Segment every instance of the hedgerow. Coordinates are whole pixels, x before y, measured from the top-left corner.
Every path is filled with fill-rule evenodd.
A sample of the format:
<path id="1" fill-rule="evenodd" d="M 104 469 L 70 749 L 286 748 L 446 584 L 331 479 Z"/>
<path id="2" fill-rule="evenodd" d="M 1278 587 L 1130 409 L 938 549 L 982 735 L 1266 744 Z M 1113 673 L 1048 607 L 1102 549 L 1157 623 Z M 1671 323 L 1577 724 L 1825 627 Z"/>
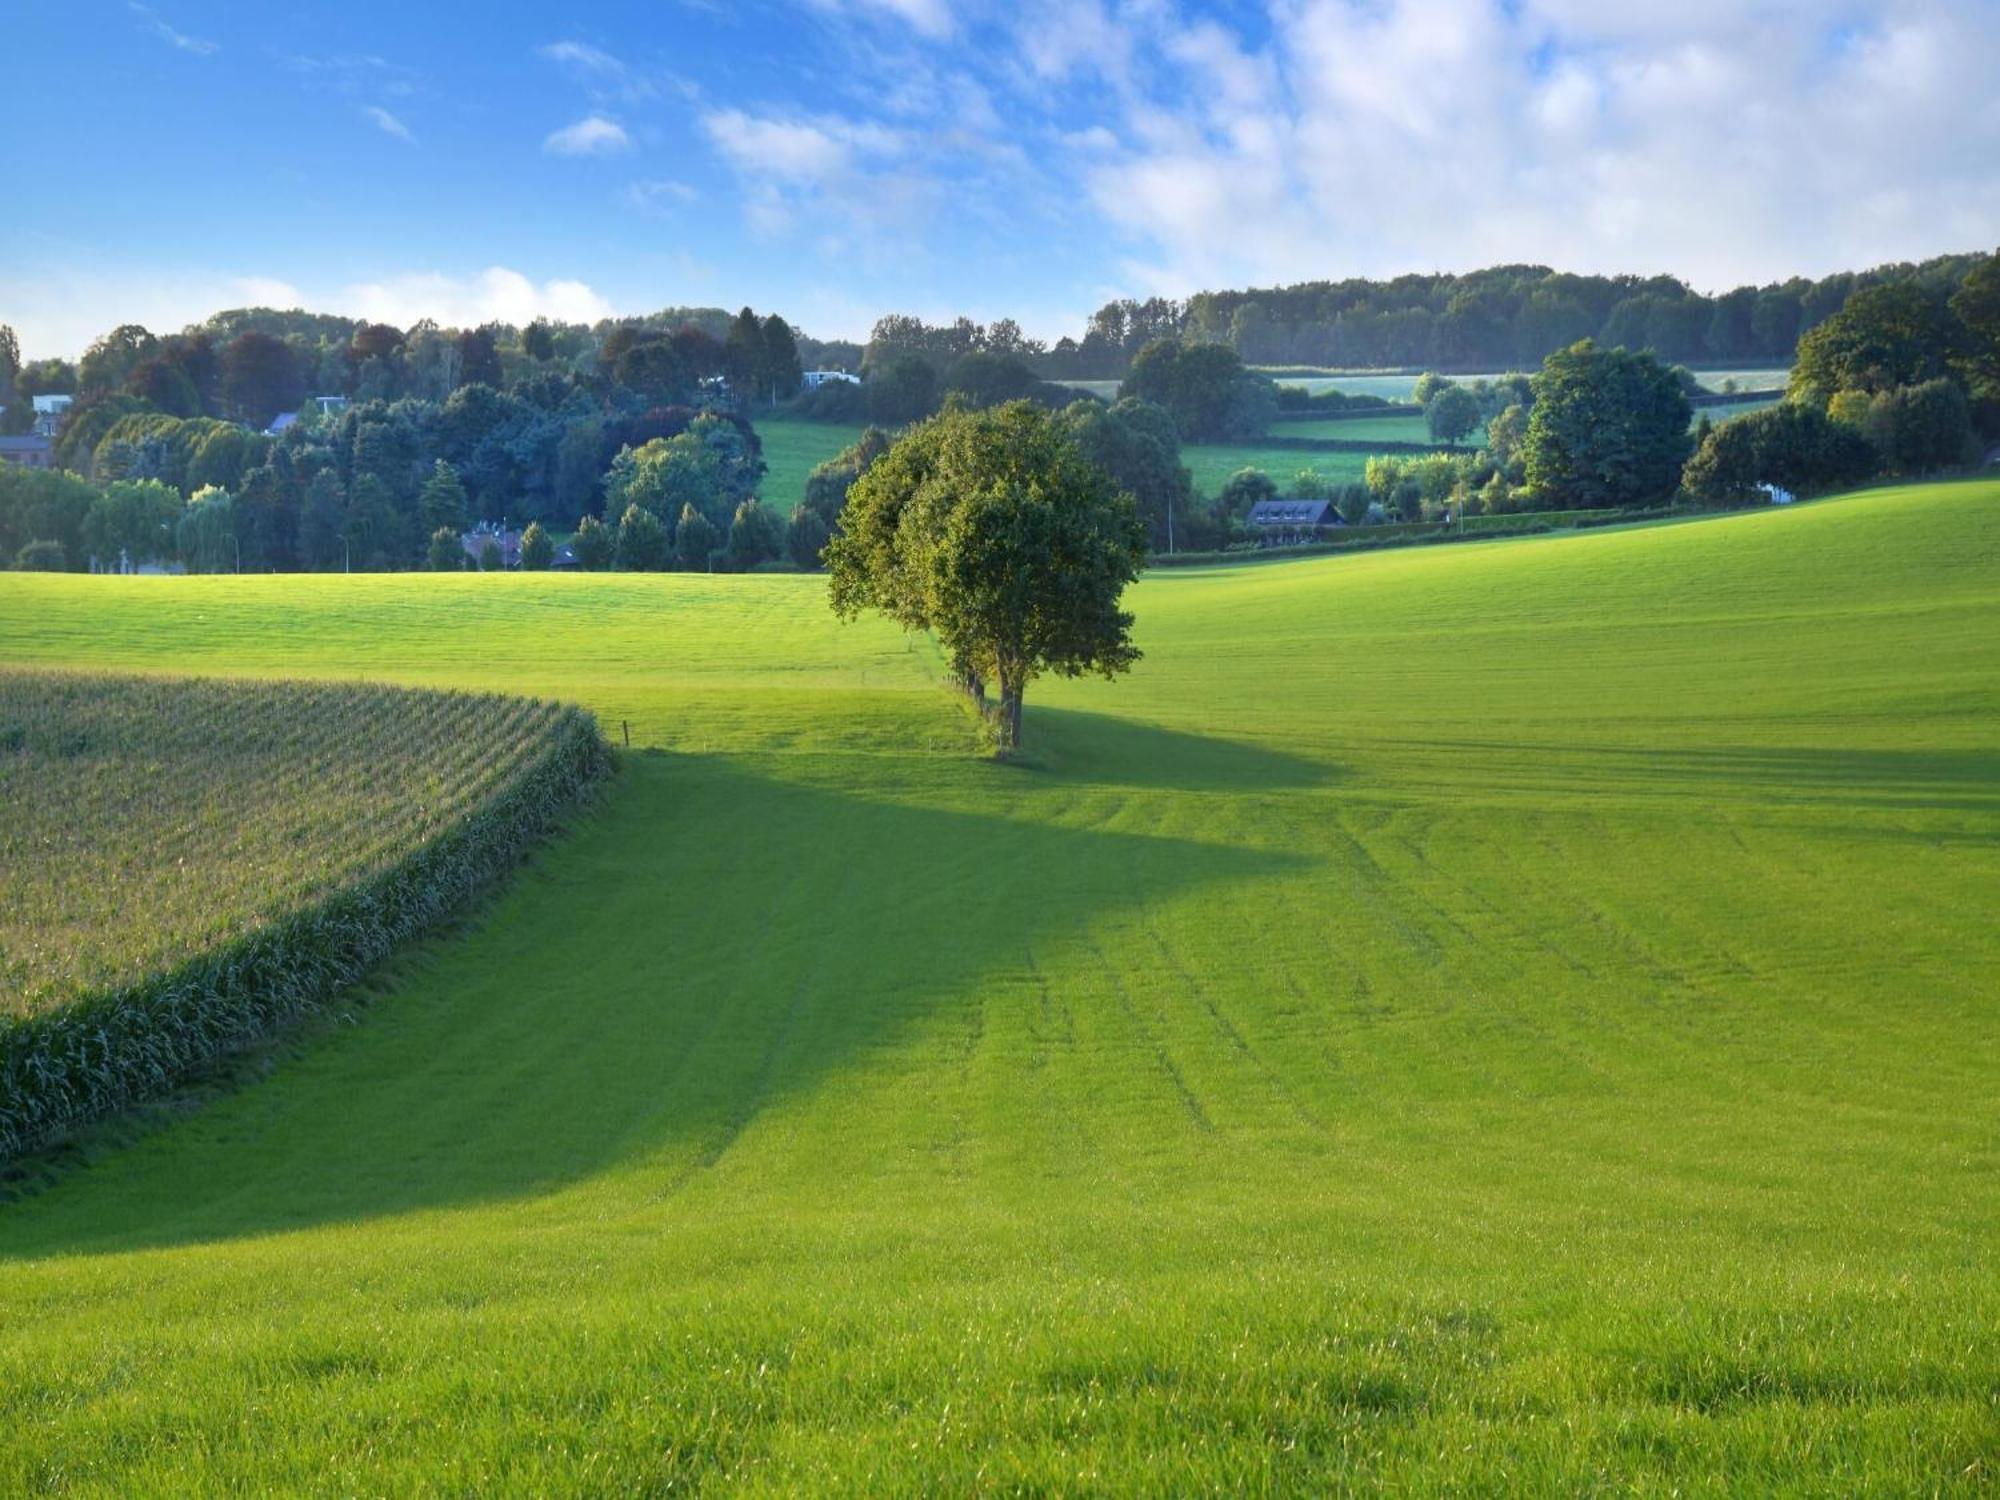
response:
<path id="1" fill-rule="evenodd" d="M 532 700 L 351 685 L 260 684 L 0 672 L 0 897 L 0 1160 L 35 1148 L 78 1125 L 170 1088 L 323 1005 L 394 949 L 463 908 L 549 830 L 611 762 L 593 718 L 580 710 Z"/>

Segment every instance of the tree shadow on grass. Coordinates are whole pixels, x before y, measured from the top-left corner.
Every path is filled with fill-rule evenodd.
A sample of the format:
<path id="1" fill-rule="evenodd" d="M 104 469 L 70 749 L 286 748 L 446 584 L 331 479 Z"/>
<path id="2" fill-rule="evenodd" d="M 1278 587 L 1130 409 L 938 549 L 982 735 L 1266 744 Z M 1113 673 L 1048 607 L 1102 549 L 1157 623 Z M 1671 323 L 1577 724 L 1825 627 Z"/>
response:
<path id="1" fill-rule="evenodd" d="M 1013 764 L 1066 782 L 1146 789 L 1249 792 L 1323 785 L 1342 778 L 1341 768 L 1248 742 L 1176 731 L 1103 714 L 1031 705 L 1026 709 L 1025 753 Z"/>
<path id="2" fill-rule="evenodd" d="M 393 964 L 362 1024 L 314 1039 L 263 1082 L 244 1087 L 0 1212 L 0 1260 L 207 1242 L 548 1193 L 624 1163 L 657 1175 L 664 1194 L 714 1168 L 761 1115 L 976 1000 L 981 982 L 1023 965 L 1104 913 L 1211 885 L 1269 876 L 1300 862 L 1284 854 L 1067 827 L 994 812 L 992 792 L 972 810 L 937 810 L 757 773 L 722 757 L 630 756 L 602 802 L 566 840 L 543 851 L 464 932 L 423 944 Z M 1148 749 L 1167 785 L 1222 778 L 1229 769 L 1302 777 L 1257 755 L 1100 723 L 1048 726 L 1061 754 L 1091 758 Z"/>

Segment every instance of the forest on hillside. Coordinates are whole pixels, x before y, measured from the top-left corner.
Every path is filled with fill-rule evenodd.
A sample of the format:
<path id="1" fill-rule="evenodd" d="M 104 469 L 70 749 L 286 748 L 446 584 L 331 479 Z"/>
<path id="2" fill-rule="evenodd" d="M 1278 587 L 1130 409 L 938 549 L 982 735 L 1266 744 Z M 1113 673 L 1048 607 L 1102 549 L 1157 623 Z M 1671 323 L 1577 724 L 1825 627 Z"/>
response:
<path id="1" fill-rule="evenodd" d="M 901 314 L 878 321 L 867 349 L 869 364 L 882 363 L 901 351 L 947 360 L 977 350 L 1022 356 L 1046 379 L 1117 378 L 1145 345 L 1166 336 L 1229 346 L 1251 365 L 1347 369 L 1399 368 L 1491 372 L 1538 366 L 1547 355 L 1587 337 L 1607 346 L 1650 350 L 1667 361 L 1700 366 L 1788 365 L 1799 338 L 1839 310 L 1853 293 L 1881 284 L 1912 283 L 1942 302 L 1987 255 L 1970 253 L 1704 294 L 1673 277 L 1579 275 L 1534 265 L 1499 266 L 1460 274 L 1411 274 L 1384 281 L 1354 278 L 1261 289 L 1204 291 L 1182 300 L 1161 297 L 1111 300 L 1092 314 L 1082 335 L 1047 343 L 1026 337 L 1011 319 L 983 327 L 967 319 L 934 326 Z"/>

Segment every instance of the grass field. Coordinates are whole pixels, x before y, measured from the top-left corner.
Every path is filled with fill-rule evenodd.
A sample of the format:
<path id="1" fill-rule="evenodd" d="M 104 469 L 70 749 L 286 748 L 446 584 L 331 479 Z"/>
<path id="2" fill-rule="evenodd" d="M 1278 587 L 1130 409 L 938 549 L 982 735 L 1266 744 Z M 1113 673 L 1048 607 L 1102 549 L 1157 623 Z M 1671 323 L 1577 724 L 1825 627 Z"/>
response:
<path id="1" fill-rule="evenodd" d="M 863 425 L 784 420 L 763 420 L 755 423 L 768 469 L 758 493 L 765 503 L 784 518 L 802 501 L 807 481 L 813 468 L 850 446 L 864 430 Z"/>
<path id="2" fill-rule="evenodd" d="M 1426 421 L 1421 415 L 1398 415 L 1384 417 L 1324 418 L 1272 423 L 1270 435 L 1280 437 L 1318 438 L 1368 442 L 1385 442 L 1433 444 Z M 1476 449 L 1485 443 L 1485 432 L 1483 423 L 1459 443 L 1461 448 Z"/>
<path id="3" fill-rule="evenodd" d="M 0 576 L 0 653 L 17 662 L 451 682 L 577 698 L 642 744 L 573 837 L 540 856 L 470 932 L 398 963 L 365 1020 L 280 1061 L 265 1079 L 0 1213 L 0 1492 L 1137 1493 L 1990 1493 L 2000 1440 L 2000 938 L 2000 485 L 1896 490 L 1676 526 L 1150 576 L 1131 596 L 1146 660 L 1122 682 L 1037 684 L 1027 716 L 1032 766 L 981 762 L 927 652 L 879 625 L 833 626 L 816 577 L 534 576 L 118 579 Z"/>
<path id="4" fill-rule="evenodd" d="M 1316 394 L 1333 389 L 1349 395 L 1376 395 L 1388 400 L 1409 401 L 1420 373 L 1340 372 L 1329 371 L 1310 374 L 1282 373 L 1272 377 L 1280 384 L 1297 386 Z M 1734 380 L 1738 389 L 1780 389 L 1789 381 L 1790 368 L 1769 368 L 1750 370 L 1696 370 L 1698 384 L 1718 392 L 1726 381 Z M 1453 375 L 1460 383 L 1469 384 L 1481 378 L 1491 380 L 1510 371 Z"/>
<path id="5" fill-rule="evenodd" d="M 1285 491 L 1292 477 L 1307 467 L 1316 470 L 1323 479 L 1336 484 L 1362 480 L 1368 457 L 1367 453 L 1343 451 L 1327 452 L 1269 447 L 1253 442 L 1241 444 L 1190 445 L 1182 447 L 1181 460 L 1191 473 L 1196 494 L 1207 499 L 1215 498 L 1230 476 L 1246 467 L 1264 470 Z"/>

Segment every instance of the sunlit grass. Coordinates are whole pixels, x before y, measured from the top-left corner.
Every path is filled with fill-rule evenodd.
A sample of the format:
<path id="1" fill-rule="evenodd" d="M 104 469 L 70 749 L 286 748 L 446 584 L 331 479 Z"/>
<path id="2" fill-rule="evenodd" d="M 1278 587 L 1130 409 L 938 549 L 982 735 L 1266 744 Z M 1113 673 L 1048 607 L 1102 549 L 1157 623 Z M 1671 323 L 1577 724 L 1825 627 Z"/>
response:
<path id="1" fill-rule="evenodd" d="M 1145 658 L 1129 680 L 1035 685 L 1026 766 L 982 762 L 928 652 L 879 625 L 834 626 L 817 577 L 0 578 L 0 653 L 12 661 L 420 681 L 576 698 L 641 747 L 575 835 L 541 855 L 471 932 L 402 962 L 363 1021 L 283 1062 L 270 1077 L 0 1213 L 0 1491 L 405 1490 L 838 1492 L 1934 1493 L 1990 1486 L 2000 1318 L 2000 1014 L 2000 554 L 1992 483 L 1910 489 L 1674 527 L 1152 575 L 1131 595 Z"/>

